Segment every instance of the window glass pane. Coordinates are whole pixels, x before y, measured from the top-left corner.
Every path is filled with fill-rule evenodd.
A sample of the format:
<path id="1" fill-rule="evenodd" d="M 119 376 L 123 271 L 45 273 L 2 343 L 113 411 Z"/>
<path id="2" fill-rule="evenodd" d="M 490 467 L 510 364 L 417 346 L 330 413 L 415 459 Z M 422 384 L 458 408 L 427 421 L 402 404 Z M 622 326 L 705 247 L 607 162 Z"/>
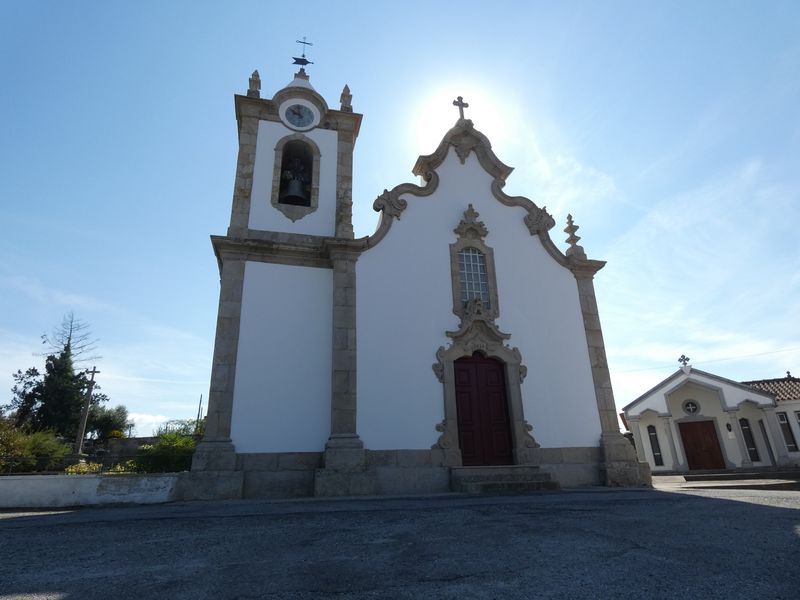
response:
<path id="1" fill-rule="evenodd" d="M 798 451 L 798 447 L 787 416 L 785 412 L 776 413 L 787 449 L 792 452 Z"/>
<path id="2" fill-rule="evenodd" d="M 460 284 L 461 288 L 461 301 L 465 306 L 468 301 L 476 298 L 481 300 L 485 308 L 490 308 L 488 279 L 486 269 L 486 262 L 484 254 L 475 248 L 467 248 L 460 251 L 458 255 Z"/>
<path id="3" fill-rule="evenodd" d="M 750 459 L 752 461 L 756 462 L 760 460 L 753 433 L 750 426 L 748 419 L 742 418 L 739 421 Z"/>
<path id="4" fill-rule="evenodd" d="M 663 458 L 661 453 L 659 441 L 658 440 L 656 431 L 654 426 L 651 425 L 647 427 L 648 435 L 650 440 L 652 452 L 654 457 L 654 461 L 656 466 L 663 466 Z"/>

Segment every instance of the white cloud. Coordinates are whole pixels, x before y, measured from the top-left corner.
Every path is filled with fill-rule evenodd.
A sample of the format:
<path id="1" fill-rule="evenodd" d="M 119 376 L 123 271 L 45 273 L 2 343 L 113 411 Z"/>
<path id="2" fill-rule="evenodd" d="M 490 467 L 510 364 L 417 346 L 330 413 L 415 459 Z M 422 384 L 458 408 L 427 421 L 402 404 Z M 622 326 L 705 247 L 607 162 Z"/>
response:
<path id="1" fill-rule="evenodd" d="M 60 289 L 47 286 L 37 278 L 18 275 L 6 275 L 0 281 L 0 286 L 16 291 L 41 304 L 60 304 L 66 307 L 90 310 L 116 310 L 115 307 L 91 297 Z"/>
<path id="2" fill-rule="evenodd" d="M 797 252 L 774 242 L 783 235 L 792 236 L 797 208 L 787 208 L 787 198 L 797 200 L 798 192 L 771 187 L 762 161 L 758 157 L 712 177 L 695 188 L 660 201 L 631 228 L 620 235 L 607 252 L 608 266 L 598 277 L 596 285 L 618 405 L 622 406 L 637 396 L 678 368 L 677 357 L 685 352 L 696 367 L 736 379 L 779 377 L 800 355 L 789 350 L 800 346 L 800 276 L 797 269 Z M 635 373 L 636 369 L 655 367 L 655 372 Z"/>
<path id="3" fill-rule="evenodd" d="M 159 425 L 170 419 L 170 417 L 158 414 L 152 414 L 137 412 L 129 413 L 129 419 L 133 421 L 135 426 L 132 432 L 132 436 L 137 437 L 145 437 L 153 435 Z"/>

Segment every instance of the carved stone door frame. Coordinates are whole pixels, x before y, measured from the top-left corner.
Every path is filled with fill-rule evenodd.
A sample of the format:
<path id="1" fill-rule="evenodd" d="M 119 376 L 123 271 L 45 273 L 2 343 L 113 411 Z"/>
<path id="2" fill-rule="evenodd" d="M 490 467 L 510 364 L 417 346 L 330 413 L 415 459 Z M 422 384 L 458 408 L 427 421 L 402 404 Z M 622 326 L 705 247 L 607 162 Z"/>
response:
<path id="1" fill-rule="evenodd" d="M 437 361 L 432 367 L 436 375 L 443 384 L 444 400 L 444 420 L 435 427 L 442 434 L 431 449 L 441 451 L 441 462 L 446 466 L 462 466 L 462 459 L 458 439 L 457 407 L 456 402 L 454 364 L 456 360 L 479 351 L 487 357 L 500 360 L 504 365 L 507 399 L 512 441 L 512 455 L 514 464 L 537 464 L 536 449 L 540 446 L 530 434 L 532 427 L 525 419 L 522 402 L 521 384 L 527 372 L 518 348 L 511 348 L 503 343 L 511 335 L 500 332 L 489 315 L 485 313 L 480 300 L 472 300 L 468 304 L 460 329 L 455 332 L 445 332 L 453 340 L 449 347 L 440 347 L 436 353 Z"/>

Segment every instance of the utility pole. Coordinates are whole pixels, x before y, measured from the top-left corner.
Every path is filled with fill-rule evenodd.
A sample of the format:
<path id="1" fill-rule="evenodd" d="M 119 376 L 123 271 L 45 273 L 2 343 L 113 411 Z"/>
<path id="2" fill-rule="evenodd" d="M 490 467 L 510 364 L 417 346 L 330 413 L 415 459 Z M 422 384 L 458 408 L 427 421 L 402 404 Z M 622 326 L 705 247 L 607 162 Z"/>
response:
<path id="1" fill-rule="evenodd" d="M 199 429 L 199 428 L 202 411 L 202 408 L 203 396 L 201 393 L 198 409 L 195 426 L 195 433 L 196 435 Z"/>
<path id="2" fill-rule="evenodd" d="M 83 445 L 89 410 L 91 402 L 92 393 L 95 383 L 95 375 L 101 373 L 93 366 L 91 371 L 87 369 L 85 372 L 91 375 L 86 393 L 77 435 L 74 447 L 74 454 L 80 456 L 83 451 Z"/>

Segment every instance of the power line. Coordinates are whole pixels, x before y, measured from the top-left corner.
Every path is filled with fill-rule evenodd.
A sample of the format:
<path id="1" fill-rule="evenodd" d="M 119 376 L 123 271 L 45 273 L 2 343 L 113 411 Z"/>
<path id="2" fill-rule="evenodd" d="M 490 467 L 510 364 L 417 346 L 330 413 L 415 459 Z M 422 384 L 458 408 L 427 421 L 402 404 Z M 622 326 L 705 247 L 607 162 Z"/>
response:
<path id="1" fill-rule="evenodd" d="M 731 357 L 712 359 L 701 361 L 697 361 L 701 364 L 715 363 L 748 358 L 795 351 L 800 350 L 800 346 L 794 348 L 790 348 L 771 351 Z M 670 365 L 665 365 L 620 371 L 614 371 L 617 373 L 627 373 L 674 368 L 674 365 L 668 364 Z"/>

